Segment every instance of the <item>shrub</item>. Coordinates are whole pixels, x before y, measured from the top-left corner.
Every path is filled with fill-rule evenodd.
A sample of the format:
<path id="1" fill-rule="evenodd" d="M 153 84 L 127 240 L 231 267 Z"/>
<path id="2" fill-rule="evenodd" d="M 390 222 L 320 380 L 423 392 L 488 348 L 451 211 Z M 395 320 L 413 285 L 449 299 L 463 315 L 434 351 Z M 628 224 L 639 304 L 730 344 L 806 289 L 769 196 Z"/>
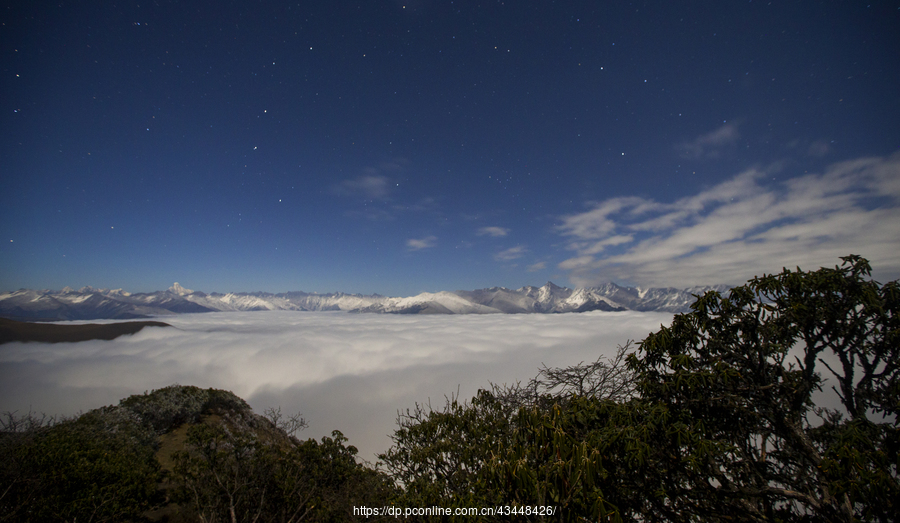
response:
<path id="1" fill-rule="evenodd" d="M 29 522 L 64 521 L 121 521 L 139 518 L 141 513 L 150 506 L 157 489 L 159 466 L 148 443 L 147 429 L 131 415 L 117 409 L 97 409 L 77 418 L 46 426 L 30 426 L 23 432 L 4 432 L 1 461 L 6 464 L 3 470 L 0 520 Z"/>

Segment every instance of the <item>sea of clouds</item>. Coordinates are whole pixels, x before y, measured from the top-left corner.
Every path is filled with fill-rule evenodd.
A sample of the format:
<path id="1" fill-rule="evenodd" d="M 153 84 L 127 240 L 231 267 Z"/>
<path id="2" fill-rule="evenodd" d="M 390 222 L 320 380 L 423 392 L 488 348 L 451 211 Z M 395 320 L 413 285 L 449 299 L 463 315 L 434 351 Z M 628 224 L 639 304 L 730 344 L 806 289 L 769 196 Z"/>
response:
<path id="1" fill-rule="evenodd" d="M 566 366 L 595 360 L 600 355 L 610 356 L 630 339 L 639 340 L 673 319 L 671 313 L 597 312 L 550 315 L 388 315 L 335 312 L 266 311 L 189 314 L 160 318 L 176 328 L 146 328 L 137 334 L 108 341 L 51 344 L 39 343 L 11 343 L 0 346 L 0 412 L 13 411 L 68 415 L 115 403 L 125 397 L 177 383 L 230 390 L 249 402 L 258 414 L 270 407 L 280 407 L 283 414 L 301 412 L 311 425 L 298 436 L 319 438 L 339 429 L 360 451 L 360 457 L 375 462 L 375 455 L 388 449 L 398 412 L 424 402 L 440 409 L 448 396 L 457 395 L 466 400 L 491 383 L 510 384 L 534 377 L 541 366 Z"/>

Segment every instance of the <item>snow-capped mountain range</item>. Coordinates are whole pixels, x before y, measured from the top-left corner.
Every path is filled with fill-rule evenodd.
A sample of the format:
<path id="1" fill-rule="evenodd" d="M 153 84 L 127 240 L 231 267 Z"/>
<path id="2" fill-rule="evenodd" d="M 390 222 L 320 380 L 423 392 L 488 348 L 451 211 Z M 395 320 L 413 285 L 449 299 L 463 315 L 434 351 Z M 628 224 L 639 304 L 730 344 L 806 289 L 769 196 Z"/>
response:
<path id="1" fill-rule="evenodd" d="M 274 293 L 205 293 L 187 289 L 176 283 L 167 290 L 150 293 L 131 293 L 118 289 L 112 290 L 87 287 L 76 290 L 67 287 L 59 291 L 23 289 L 0 294 L 0 316 L 13 319 L 30 320 L 65 320 L 130 319 L 173 314 L 221 311 L 251 311 L 274 310 L 323 311 L 337 310 L 355 312 L 411 314 L 561 313 L 597 310 L 610 311 L 634 310 L 639 311 L 684 312 L 695 300 L 695 296 L 710 290 L 724 291 L 727 286 L 695 287 L 686 289 L 625 287 L 610 283 L 598 287 L 571 289 L 548 283 L 540 287 L 527 286 L 514 290 L 498 287 L 468 291 L 425 293 L 410 297 L 391 297 L 340 293 L 324 294 L 300 292 Z"/>

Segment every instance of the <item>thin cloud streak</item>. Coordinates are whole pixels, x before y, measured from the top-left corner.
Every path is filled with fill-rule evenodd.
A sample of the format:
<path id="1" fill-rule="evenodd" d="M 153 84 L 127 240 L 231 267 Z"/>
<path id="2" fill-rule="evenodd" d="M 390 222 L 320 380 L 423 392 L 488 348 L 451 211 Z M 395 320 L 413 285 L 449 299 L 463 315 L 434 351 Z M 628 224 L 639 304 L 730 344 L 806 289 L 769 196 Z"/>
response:
<path id="1" fill-rule="evenodd" d="M 378 200 L 386 198 L 390 191 L 390 180 L 385 176 L 374 174 L 369 174 L 345 181 L 331 187 L 336 194 L 344 196 L 360 196 L 369 200 Z"/>
<path id="2" fill-rule="evenodd" d="M 735 144 L 740 137 L 737 124 L 732 123 L 727 123 L 713 131 L 698 137 L 691 141 L 680 144 L 678 148 L 681 152 L 682 157 L 694 159 L 701 158 L 717 158 L 721 156 L 723 148 Z"/>
<path id="3" fill-rule="evenodd" d="M 900 153 L 887 158 L 862 158 L 832 165 L 821 174 L 809 174 L 775 183 L 765 170 L 750 170 L 694 195 L 669 204 L 638 197 L 616 198 L 597 203 L 590 211 L 563 217 L 556 231 L 570 240 L 566 247 L 576 254 L 557 265 L 570 273 L 570 279 L 577 285 L 590 285 L 609 280 L 626 280 L 648 286 L 684 286 L 721 283 L 740 284 L 754 276 L 779 271 L 782 267 L 811 269 L 840 263 L 839 257 L 852 253 L 868 257 L 878 277 L 895 278 L 900 274 L 900 225 Z"/>
<path id="4" fill-rule="evenodd" d="M 491 382 L 512 384 L 533 377 L 541 365 L 564 366 L 613 354 L 617 345 L 642 337 L 671 321 L 672 314 L 623 312 L 619 313 L 596 312 L 554 315 L 493 315 L 417 316 L 312 312 L 263 312 L 188 314 L 164 318 L 174 329 L 152 328 L 111 341 L 95 341 L 72 344 L 11 343 L 0 346 L 0 411 L 31 411 L 68 415 L 117 402 L 127 396 L 177 383 L 231 390 L 248 401 L 257 412 L 279 405 L 286 412 L 302 412 L 312 425 L 302 436 L 318 438 L 340 429 L 365 459 L 374 460 L 375 454 L 388 449 L 398 410 L 414 407 L 416 402 L 442 406 L 445 396 L 458 393 L 466 400 Z"/>
<path id="5" fill-rule="evenodd" d="M 483 227 L 478 230 L 476 234 L 480 236 L 502 237 L 508 235 L 510 229 L 494 226 L 490 226 L 488 227 Z"/>
<path id="6" fill-rule="evenodd" d="M 437 237 L 433 236 L 429 236 L 424 238 L 418 239 L 408 239 L 406 243 L 408 250 L 412 251 L 416 251 L 435 247 L 437 239 Z"/>
<path id="7" fill-rule="evenodd" d="M 518 246 L 512 247 L 504 250 L 496 254 L 494 258 L 498 261 L 509 261 L 520 258 L 527 252 L 527 247 L 520 245 Z"/>

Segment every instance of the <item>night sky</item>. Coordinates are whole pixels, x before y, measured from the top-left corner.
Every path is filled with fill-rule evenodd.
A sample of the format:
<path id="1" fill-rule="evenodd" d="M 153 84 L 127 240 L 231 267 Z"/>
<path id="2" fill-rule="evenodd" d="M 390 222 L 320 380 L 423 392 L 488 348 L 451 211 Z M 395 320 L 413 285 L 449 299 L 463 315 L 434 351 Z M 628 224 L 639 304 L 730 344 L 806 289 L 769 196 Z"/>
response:
<path id="1" fill-rule="evenodd" d="M 798 265 L 805 269 L 836 265 L 849 252 L 868 257 L 882 280 L 900 277 L 900 2 L 838 1 L 392 1 L 99 1 L 7 2 L 0 13 L 0 291 L 90 286 L 139 292 L 164 289 L 174 282 L 203 291 L 336 291 L 406 295 L 429 291 L 554 283 L 575 286 L 609 281 L 657 287 L 742 282 L 755 275 Z"/>

